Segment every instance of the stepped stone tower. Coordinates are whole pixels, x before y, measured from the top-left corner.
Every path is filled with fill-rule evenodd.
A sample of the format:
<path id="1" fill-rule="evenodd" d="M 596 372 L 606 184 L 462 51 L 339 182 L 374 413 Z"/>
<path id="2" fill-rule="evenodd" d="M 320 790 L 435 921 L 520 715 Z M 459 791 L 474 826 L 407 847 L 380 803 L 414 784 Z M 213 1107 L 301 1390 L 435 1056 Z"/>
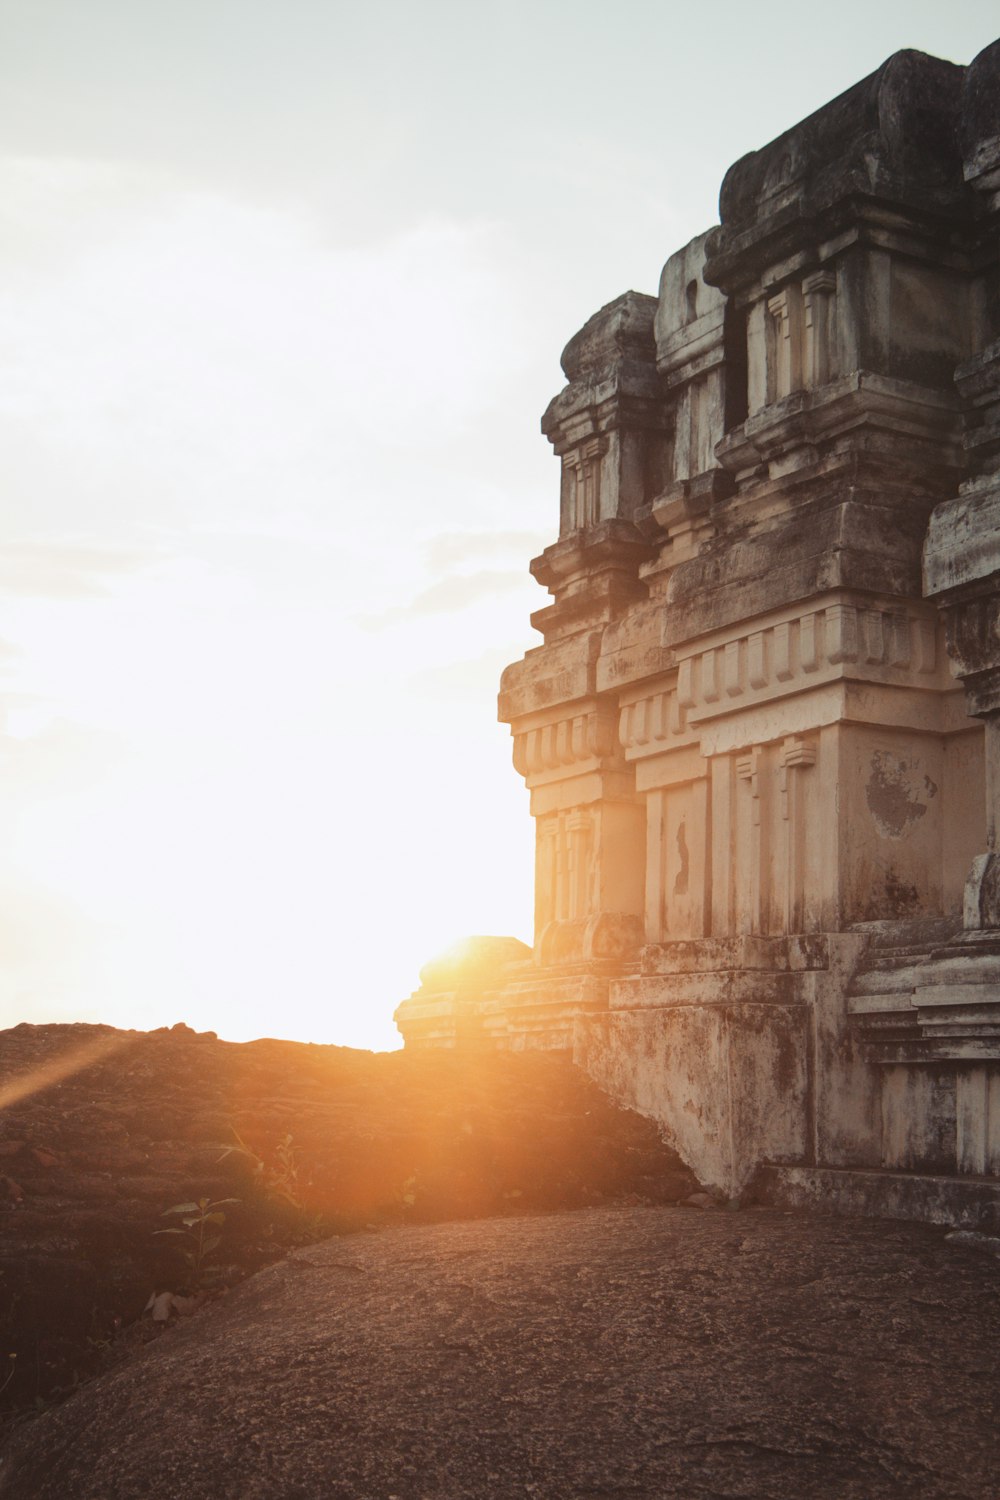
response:
<path id="1" fill-rule="evenodd" d="M 717 225 L 666 260 L 656 298 L 628 291 L 595 314 L 562 353 L 567 383 L 541 419 L 561 465 L 559 536 L 530 566 L 552 600 L 531 618 L 544 642 L 504 672 L 499 701 L 537 828 L 535 950 L 496 939 L 471 966 L 435 965 L 396 1016 L 407 1044 L 565 1048 L 619 1100 L 653 1116 L 705 1183 L 732 1197 L 749 1189 L 787 1202 L 819 1197 L 853 1208 L 971 1221 L 1000 1202 L 1000 194 L 1000 41 L 965 68 L 907 51 L 726 173 Z"/>

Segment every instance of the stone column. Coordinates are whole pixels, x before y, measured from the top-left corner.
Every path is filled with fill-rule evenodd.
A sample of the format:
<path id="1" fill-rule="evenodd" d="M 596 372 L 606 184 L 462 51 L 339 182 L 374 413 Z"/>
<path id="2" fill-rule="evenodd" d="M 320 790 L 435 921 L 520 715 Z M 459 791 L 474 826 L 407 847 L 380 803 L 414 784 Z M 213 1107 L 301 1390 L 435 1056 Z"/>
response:
<path id="1" fill-rule="evenodd" d="M 956 370 L 956 383 L 966 407 L 966 448 L 972 465 L 977 472 L 962 484 L 957 498 L 939 505 L 932 514 L 924 550 L 924 592 L 934 599 L 943 613 L 947 646 L 953 671 L 963 684 L 968 712 L 985 723 L 985 850 L 975 861 L 966 886 L 963 923 L 968 930 L 1000 928 L 1000 858 L 997 853 L 1000 830 L 1000 339 L 995 340 Z"/>
<path id="2" fill-rule="evenodd" d="M 1000 453 L 996 468 L 963 485 L 958 497 L 937 507 L 932 516 L 924 553 L 925 594 L 936 601 L 944 616 L 946 640 L 953 671 L 964 686 L 968 714 L 984 720 L 986 793 L 984 851 L 975 861 L 966 886 L 963 923 L 967 929 L 1000 928 L 1000 857 L 997 850 L 1000 827 Z M 1000 345 L 998 341 L 959 372 L 959 385 L 992 369 L 994 417 L 1000 416 Z"/>
<path id="3" fill-rule="evenodd" d="M 972 287 L 972 304 L 978 308 L 978 353 L 957 367 L 954 378 L 963 403 L 968 476 L 955 499 L 939 505 L 932 514 L 924 550 L 924 591 L 943 611 L 948 650 L 955 675 L 963 682 L 969 714 L 985 721 L 985 850 L 974 862 L 965 891 L 964 924 L 969 931 L 1000 929 L 1000 558 L 1000 186 L 1000 40 L 987 47 L 967 68 L 963 83 L 961 140 L 964 179 L 972 190 L 976 225 L 976 258 L 982 268 Z"/>
<path id="4" fill-rule="evenodd" d="M 933 511 L 924 552 L 924 590 L 941 608 L 952 669 L 964 686 L 967 711 L 985 725 L 985 799 L 982 852 L 975 857 L 964 888 L 963 931 L 934 953 L 918 972 L 912 999 L 919 1034 L 909 1045 L 910 1061 L 954 1059 L 955 1158 L 958 1172 L 1000 1174 L 1000 1132 L 994 1099 L 1000 1098 L 1000 1055 L 997 1048 L 997 1023 L 1000 1018 L 1000 653 L 1000 338 L 957 369 L 956 382 L 966 404 L 966 444 L 974 473 L 961 487 L 958 496 Z M 906 1097 L 912 1097 L 915 1076 L 911 1070 L 905 1080 Z"/>

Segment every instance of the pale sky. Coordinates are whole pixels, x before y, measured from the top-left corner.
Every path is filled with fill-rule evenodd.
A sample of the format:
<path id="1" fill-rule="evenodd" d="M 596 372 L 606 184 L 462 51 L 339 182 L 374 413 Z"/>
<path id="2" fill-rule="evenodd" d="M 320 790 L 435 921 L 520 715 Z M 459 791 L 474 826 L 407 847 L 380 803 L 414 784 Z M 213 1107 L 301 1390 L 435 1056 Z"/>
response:
<path id="1" fill-rule="evenodd" d="M 265 1034 L 377 1047 L 399 1045 L 390 1015 L 430 956 L 466 932 L 530 935 L 532 823 L 494 702 L 500 668 L 536 642 L 527 615 L 546 601 L 526 567 L 558 529 L 558 469 L 537 422 L 561 382 L 559 351 L 590 313 L 629 287 L 654 292 L 665 257 L 714 222 L 724 169 L 908 46 L 966 63 L 1000 31 L 996 0 L 685 5 L 581 0 L 340 4 L 333 0 L 0 0 L 0 1023 L 82 1019 L 145 1028 L 182 1021 L 236 1040 Z"/>

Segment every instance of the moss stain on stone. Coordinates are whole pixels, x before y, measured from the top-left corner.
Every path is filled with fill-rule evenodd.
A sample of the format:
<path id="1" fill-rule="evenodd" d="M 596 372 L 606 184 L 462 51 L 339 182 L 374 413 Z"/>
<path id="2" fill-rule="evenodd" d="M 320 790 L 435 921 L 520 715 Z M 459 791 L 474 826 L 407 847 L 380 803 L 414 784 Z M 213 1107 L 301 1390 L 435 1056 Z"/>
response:
<path id="1" fill-rule="evenodd" d="M 912 825 L 925 816 L 928 802 L 936 796 L 938 788 L 928 776 L 919 773 L 913 763 L 898 757 L 887 751 L 875 751 L 871 761 L 871 772 L 866 787 L 866 802 L 881 835 L 896 840 L 904 837 Z"/>

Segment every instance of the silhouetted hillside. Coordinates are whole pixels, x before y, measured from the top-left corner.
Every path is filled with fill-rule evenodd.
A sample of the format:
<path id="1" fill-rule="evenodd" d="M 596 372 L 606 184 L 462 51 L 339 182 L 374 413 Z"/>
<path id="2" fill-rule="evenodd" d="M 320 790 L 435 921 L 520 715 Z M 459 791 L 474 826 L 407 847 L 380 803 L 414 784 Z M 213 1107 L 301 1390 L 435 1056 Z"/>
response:
<path id="1" fill-rule="evenodd" d="M 370 1225 L 516 1213 L 621 1200 L 664 1203 L 688 1195 L 698 1186 L 648 1121 L 616 1108 L 563 1058 L 538 1054 L 372 1053 L 345 1048 L 267 1040 L 233 1045 L 182 1026 L 155 1033 L 122 1032 L 104 1026 L 19 1026 L 0 1033 L 0 1384 L 11 1375 L 2 1401 L 20 1406 L 66 1388 L 104 1363 L 117 1338 L 154 1336 L 150 1293 L 214 1296 L 298 1243 Z M 203 1199 L 206 1207 L 164 1217 L 164 1210 Z M 193 1304 L 160 1302 L 161 1316 Z"/>

